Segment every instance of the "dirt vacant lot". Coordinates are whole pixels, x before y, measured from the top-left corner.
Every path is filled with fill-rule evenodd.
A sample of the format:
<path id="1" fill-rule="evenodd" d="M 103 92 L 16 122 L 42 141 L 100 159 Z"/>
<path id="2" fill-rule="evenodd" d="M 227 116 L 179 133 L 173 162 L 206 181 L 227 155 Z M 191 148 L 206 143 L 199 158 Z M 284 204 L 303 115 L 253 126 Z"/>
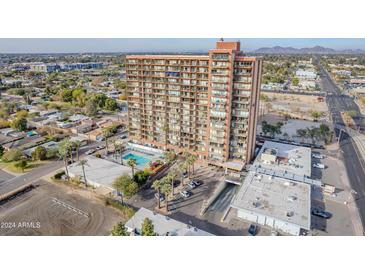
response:
<path id="1" fill-rule="evenodd" d="M 73 190 L 66 186 L 51 183 L 43 181 L 38 181 L 35 188 L 7 202 L 0 204 L 0 235 L 50 235 L 54 236 L 61 235 L 109 235 L 110 231 L 114 224 L 123 220 L 118 211 L 110 207 L 106 207 L 98 199 L 86 196 L 83 190 Z"/>

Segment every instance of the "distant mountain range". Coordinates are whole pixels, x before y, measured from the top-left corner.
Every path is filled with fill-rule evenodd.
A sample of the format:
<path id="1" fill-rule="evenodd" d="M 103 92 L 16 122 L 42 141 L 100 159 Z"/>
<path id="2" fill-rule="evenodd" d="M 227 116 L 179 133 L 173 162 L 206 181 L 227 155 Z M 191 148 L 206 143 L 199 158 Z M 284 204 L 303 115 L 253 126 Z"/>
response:
<path id="1" fill-rule="evenodd" d="M 254 51 L 254 53 L 265 54 L 365 54 L 365 50 L 358 49 L 356 50 L 335 50 L 331 48 L 321 47 L 323 46 L 318 46 L 306 48 L 283 47 L 280 46 L 277 46 L 273 47 L 263 47 L 258 49 Z"/>

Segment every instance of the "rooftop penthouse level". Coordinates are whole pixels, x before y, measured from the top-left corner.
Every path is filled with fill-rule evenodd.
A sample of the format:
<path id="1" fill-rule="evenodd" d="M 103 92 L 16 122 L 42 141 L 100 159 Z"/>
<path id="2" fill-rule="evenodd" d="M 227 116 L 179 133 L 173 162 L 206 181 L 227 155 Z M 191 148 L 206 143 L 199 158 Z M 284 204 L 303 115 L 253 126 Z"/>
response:
<path id="1" fill-rule="evenodd" d="M 127 83 L 130 138 L 143 144 L 153 145 L 160 148 L 178 151 L 188 150 L 195 153 L 202 160 L 206 160 L 210 163 L 226 167 L 234 166 L 232 162 L 248 163 L 253 158 L 254 152 L 258 111 L 259 90 L 261 79 L 262 59 L 254 57 L 246 57 L 240 50 L 240 43 L 219 41 L 216 45 L 216 49 L 210 50 L 208 55 L 201 56 L 187 55 L 131 55 L 126 57 L 126 75 Z"/>

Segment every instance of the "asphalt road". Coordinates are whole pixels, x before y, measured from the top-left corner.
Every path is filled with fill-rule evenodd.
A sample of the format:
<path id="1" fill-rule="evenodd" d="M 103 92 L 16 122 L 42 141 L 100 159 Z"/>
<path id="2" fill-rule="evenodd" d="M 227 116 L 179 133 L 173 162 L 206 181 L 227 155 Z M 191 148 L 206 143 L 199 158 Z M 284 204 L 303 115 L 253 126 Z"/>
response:
<path id="1" fill-rule="evenodd" d="M 19 176 L 10 179 L 5 181 L 1 182 L 0 187 L 0 196 L 25 185 L 31 183 L 52 172 L 63 167 L 64 165 L 63 161 L 59 160 L 57 161 L 53 161 L 43 166 L 36 168 L 31 171 Z M 82 157 L 88 149 L 95 147 L 101 143 L 93 143 L 89 145 L 82 147 L 79 151 L 79 156 Z"/>
<path id="2" fill-rule="evenodd" d="M 355 198 L 356 202 L 361 218 L 364 231 L 365 231 L 365 172 L 361 165 L 362 159 L 359 158 L 359 153 L 356 146 L 351 139 L 346 133 L 342 133 L 341 136 L 340 149 L 341 147 L 344 162 L 350 182 L 351 186 L 358 194 Z M 341 94 L 341 92 L 337 85 L 331 80 L 328 74 L 320 64 L 320 69 L 323 76 L 322 79 L 322 88 L 328 92 L 326 99 L 332 119 L 334 125 L 345 125 L 339 112 L 344 111 L 355 110 L 360 114 L 354 120 L 357 127 L 365 128 L 364 125 L 364 117 L 361 115 L 358 107 L 351 97 Z M 337 138 L 339 135 L 339 130 L 335 130 Z"/>

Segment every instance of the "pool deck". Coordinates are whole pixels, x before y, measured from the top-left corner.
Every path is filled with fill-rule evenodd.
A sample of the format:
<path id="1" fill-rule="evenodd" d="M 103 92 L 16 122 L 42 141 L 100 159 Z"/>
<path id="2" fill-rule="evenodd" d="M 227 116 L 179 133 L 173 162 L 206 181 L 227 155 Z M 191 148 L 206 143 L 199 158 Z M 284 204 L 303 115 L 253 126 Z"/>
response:
<path id="1" fill-rule="evenodd" d="M 128 150 L 125 150 L 122 157 L 124 157 L 129 154 L 134 154 L 134 155 L 142 157 L 148 160 L 148 162 L 144 164 L 138 165 L 135 167 L 139 170 L 142 170 L 147 167 L 149 166 L 149 164 L 151 161 L 162 160 L 161 155 L 152 155 L 152 153 L 143 153 L 139 151 L 137 151 L 130 149 L 126 149 Z M 126 160 L 123 161 L 126 162 Z"/>

